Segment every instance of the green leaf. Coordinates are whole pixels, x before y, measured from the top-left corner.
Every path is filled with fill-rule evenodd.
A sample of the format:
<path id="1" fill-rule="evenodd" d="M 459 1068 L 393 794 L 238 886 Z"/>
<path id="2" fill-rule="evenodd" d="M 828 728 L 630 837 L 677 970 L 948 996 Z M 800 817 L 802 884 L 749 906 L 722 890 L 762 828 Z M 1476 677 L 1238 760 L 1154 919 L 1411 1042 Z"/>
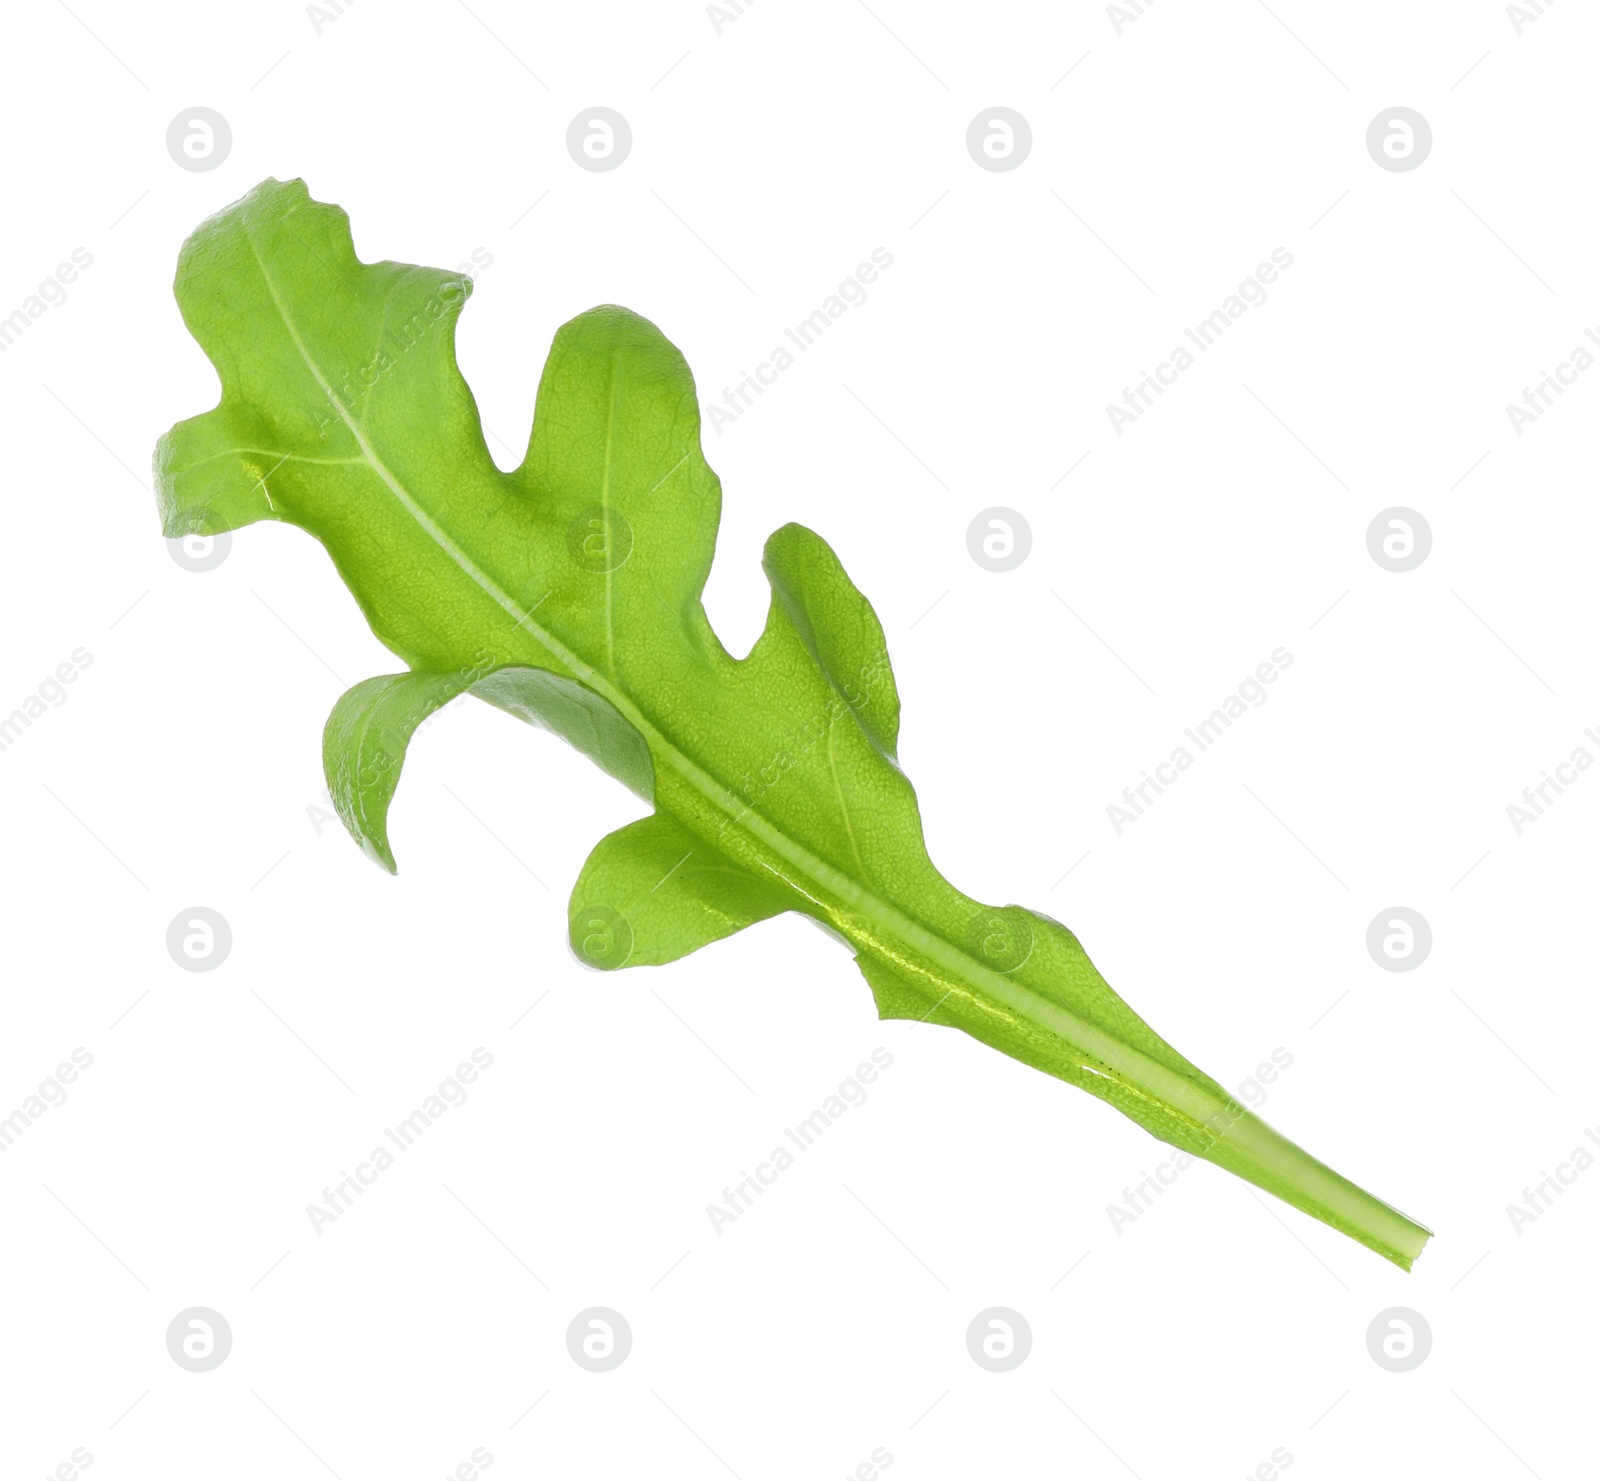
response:
<path id="1" fill-rule="evenodd" d="M 946 881 L 927 856 L 914 790 L 893 760 L 900 710 L 880 623 L 825 542 L 794 524 L 771 537 L 763 561 L 773 592 L 765 629 L 747 657 L 736 661 L 712 632 L 701 602 L 719 521 L 720 485 L 701 454 L 695 384 L 680 354 L 650 322 L 616 306 L 594 309 L 561 327 L 544 368 L 527 456 L 512 473 L 496 469 L 453 352 L 454 324 L 472 285 L 453 273 L 356 258 L 344 212 L 310 200 L 303 183 L 269 181 L 203 224 L 183 247 L 176 291 L 186 322 L 222 377 L 220 404 L 169 431 L 156 450 L 158 496 L 167 533 L 214 532 L 269 518 L 296 524 L 322 542 L 376 634 L 411 671 L 357 685 L 337 705 L 325 735 L 326 770 L 342 816 L 368 853 L 392 869 L 386 817 L 410 736 L 438 707 L 467 692 L 563 735 L 654 804 L 654 814 L 603 839 L 581 873 L 570 909 L 571 946 L 583 961 L 606 968 L 665 962 L 786 909 L 804 914 L 849 943 L 883 1016 L 950 1025 L 1101 1098 L 1171 1144 L 1225 1167 L 1408 1267 L 1429 1233 L 1278 1136 L 1159 1036 L 1109 988 L 1072 932 L 1041 914 L 977 902 Z"/>
<path id="2" fill-rule="evenodd" d="M 795 523 L 779 529 L 767 542 L 762 562 L 776 601 L 833 689 L 887 756 L 894 756 L 899 728 L 899 699 L 889 666 L 883 629 L 869 603 L 849 579 L 831 548 L 818 536 Z"/>
<path id="3" fill-rule="evenodd" d="M 366 679 L 340 697 L 325 726 L 323 741 L 324 771 L 337 814 L 369 857 L 393 874 L 397 868 L 387 834 L 387 816 L 412 735 L 422 722 L 461 693 L 469 681 L 458 675 L 416 672 Z"/>
<path id="4" fill-rule="evenodd" d="M 667 815 L 659 813 L 636 821 L 604 838 L 591 853 L 574 888 L 569 914 L 571 947 L 580 960 L 602 969 L 666 963 L 791 907 L 786 893 L 763 882 Z"/>
<path id="5" fill-rule="evenodd" d="M 351 687 L 336 704 L 323 731 L 324 772 L 338 814 L 362 849 L 391 874 L 397 869 L 387 833 L 387 815 L 414 731 L 441 707 L 468 692 L 532 724 L 558 734 L 647 801 L 653 797 L 651 758 L 641 736 L 604 700 L 569 679 L 543 670 L 513 665 L 492 669 L 480 678 L 475 668 L 444 674 L 422 670 L 370 679 Z"/>

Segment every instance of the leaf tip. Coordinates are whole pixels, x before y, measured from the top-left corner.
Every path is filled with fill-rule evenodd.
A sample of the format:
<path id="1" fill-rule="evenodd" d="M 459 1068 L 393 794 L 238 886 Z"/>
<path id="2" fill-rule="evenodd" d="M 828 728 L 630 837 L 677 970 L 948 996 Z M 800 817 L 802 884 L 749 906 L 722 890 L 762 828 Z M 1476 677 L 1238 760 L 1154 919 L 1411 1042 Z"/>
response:
<path id="1" fill-rule="evenodd" d="M 390 846 L 386 838 L 376 838 L 366 837 L 358 840 L 364 854 L 388 874 L 394 876 L 398 874 L 397 864 Z"/>
<path id="2" fill-rule="evenodd" d="M 626 916 L 606 904 L 574 904 L 569 915 L 569 949 L 579 964 L 592 970 L 610 972 L 624 967 L 632 954 L 634 943 L 632 927 Z"/>

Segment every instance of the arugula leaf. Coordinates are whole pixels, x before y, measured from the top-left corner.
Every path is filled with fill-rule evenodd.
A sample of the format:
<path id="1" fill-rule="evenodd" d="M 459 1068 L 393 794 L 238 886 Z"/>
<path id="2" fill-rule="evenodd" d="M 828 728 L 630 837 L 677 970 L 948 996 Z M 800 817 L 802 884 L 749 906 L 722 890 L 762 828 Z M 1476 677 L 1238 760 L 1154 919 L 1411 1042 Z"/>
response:
<path id="1" fill-rule="evenodd" d="M 701 606 L 720 511 L 720 484 L 701 454 L 695 384 L 681 355 L 648 320 L 611 305 L 582 314 L 558 331 L 542 377 L 527 456 L 515 472 L 499 472 L 487 452 L 475 403 L 454 359 L 454 326 L 472 283 L 439 269 L 357 261 L 345 212 L 311 199 L 303 183 L 268 181 L 196 229 L 181 251 L 175 291 L 187 325 L 221 376 L 220 404 L 170 430 L 156 449 L 157 492 L 166 534 L 217 533 L 268 518 L 298 525 L 323 543 L 378 638 L 407 664 L 409 672 L 363 681 L 338 700 L 324 733 L 325 771 L 342 819 L 369 856 L 394 869 L 385 820 L 412 732 L 435 709 L 466 692 L 561 735 L 654 805 L 655 813 L 602 839 L 583 868 L 570 901 L 570 942 L 578 957 L 601 969 L 667 962 L 783 910 L 804 913 L 850 944 L 882 1016 L 949 1025 L 1107 1101 L 1161 1139 L 1234 1172 L 1408 1268 L 1430 1233 L 1280 1137 L 1163 1040 L 1111 990 L 1072 933 L 1043 914 L 975 901 L 942 878 L 927 855 L 914 791 L 894 760 L 900 708 L 880 623 L 829 547 L 797 524 L 776 531 L 763 555 L 773 597 L 763 633 L 742 661 L 723 649 Z"/>

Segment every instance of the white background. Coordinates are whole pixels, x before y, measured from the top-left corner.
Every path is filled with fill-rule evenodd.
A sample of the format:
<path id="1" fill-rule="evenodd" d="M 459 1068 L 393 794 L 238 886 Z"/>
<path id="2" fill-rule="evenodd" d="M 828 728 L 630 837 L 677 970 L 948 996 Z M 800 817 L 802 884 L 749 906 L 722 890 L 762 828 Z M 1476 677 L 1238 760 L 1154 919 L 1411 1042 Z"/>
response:
<path id="1" fill-rule="evenodd" d="M 2 317 L 81 246 L 94 264 L 0 356 L 6 470 L 0 711 L 10 712 L 80 645 L 94 661 L 0 759 L 6 956 L 0 1114 L 10 1113 L 80 1045 L 94 1065 L 0 1157 L 0 1470 L 40 1478 L 84 1447 L 98 1477 L 445 1477 L 482 1446 L 505 1476 L 846 1477 L 882 1447 L 897 1477 L 1245 1478 L 1282 1448 L 1294 1478 L 1592 1476 L 1597 1169 L 1518 1233 L 1505 1210 L 1596 1127 L 1593 854 L 1600 774 L 1591 771 L 1518 836 L 1505 809 L 1600 724 L 1593 656 L 1597 369 L 1518 437 L 1504 409 L 1600 324 L 1593 207 L 1595 18 L 1563 4 L 1519 32 L 1499 4 L 1158 4 L 1119 31 L 1100 5 L 757 4 L 718 30 L 696 4 L 358 3 L 320 28 L 295 3 L 160 7 L 77 0 L 8 11 Z M 627 303 L 683 347 L 707 401 L 761 360 L 877 246 L 895 258 L 870 294 L 706 450 L 726 493 L 708 609 L 729 647 L 743 652 L 765 613 L 760 544 L 789 518 L 823 532 L 883 617 L 905 705 L 901 759 L 920 791 L 934 860 L 965 890 L 1066 920 L 1131 1005 L 1230 1086 L 1280 1046 L 1294 1057 L 1263 1112 L 1280 1129 L 1438 1232 L 1412 1275 L 1204 1165 L 1118 1235 L 1106 1209 L 1170 1152 L 1100 1104 L 946 1029 L 876 1021 L 866 986 L 837 944 L 790 917 L 663 968 L 597 977 L 565 951 L 565 895 L 589 848 L 639 804 L 556 740 L 472 703 L 417 738 L 392 818 L 397 880 L 317 820 L 320 725 L 343 686 L 392 669 L 317 545 L 285 526 L 240 531 L 220 568 L 196 575 L 169 558 L 147 485 L 156 436 L 215 400 L 215 374 L 182 328 L 168 285 L 186 232 L 269 174 L 349 209 L 360 255 L 450 267 L 489 252 L 458 341 L 502 465 L 517 461 L 552 331 L 592 303 Z M 894 1067 L 751 1211 L 717 1236 L 705 1209 L 879 1045 Z M 305 1209 L 479 1045 L 495 1066 L 351 1211 L 315 1234 Z M 1295 658 L 1270 695 L 1120 836 L 1105 809 L 1279 645 Z M 1116 436 L 1104 410 L 1280 246 L 1295 265 L 1146 416 Z M 621 169 L 587 174 L 565 152 L 568 121 L 597 103 L 627 116 L 635 145 Z M 227 917 L 234 947 L 216 972 L 180 972 L 163 944 L 172 917 L 198 903 Z M 613 1373 L 583 1372 L 566 1354 L 567 1322 L 593 1304 L 625 1314 L 635 1346 Z M 1385 973 L 1365 951 L 1367 923 L 1397 903 L 1423 912 L 1435 945 L 1417 971 Z M 1369 120 L 1398 103 L 1429 119 L 1433 153 L 1412 173 L 1380 170 L 1364 147 Z M 979 170 L 963 144 L 970 119 L 1000 103 L 1030 120 L 1032 155 L 1009 173 Z M 1393 504 L 1423 513 L 1435 543 L 1420 569 L 1393 575 L 1367 554 L 1367 524 Z M 1032 1325 L 1029 1360 L 997 1376 L 967 1357 L 968 1321 L 998 1304 Z M 967 524 L 993 504 L 1026 516 L 1033 553 L 1003 576 L 968 558 Z M 1367 1355 L 1368 1323 L 1394 1305 L 1420 1312 L 1434 1335 L 1426 1362 L 1396 1375 Z M 167 1323 L 198 1304 L 232 1325 L 229 1360 L 195 1375 L 167 1356 Z M 167 156 L 168 122 L 200 104 L 232 124 L 230 157 L 198 174 Z"/>

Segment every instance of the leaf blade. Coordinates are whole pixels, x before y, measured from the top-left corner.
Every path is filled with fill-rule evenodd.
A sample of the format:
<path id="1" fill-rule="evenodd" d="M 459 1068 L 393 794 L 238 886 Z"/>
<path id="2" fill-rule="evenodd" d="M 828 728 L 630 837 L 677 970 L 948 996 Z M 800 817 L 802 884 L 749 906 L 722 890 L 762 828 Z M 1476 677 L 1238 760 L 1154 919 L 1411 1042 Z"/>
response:
<path id="1" fill-rule="evenodd" d="M 311 201 L 303 185 L 268 182 L 199 228 L 180 262 L 179 303 L 224 383 L 217 409 L 175 427 L 158 449 L 159 501 L 168 524 L 199 520 L 223 528 L 270 516 L 302 526 L 325 545 L 377 636 L 414 670 L 365 696 L 407 742 L 439 694 L 466 690 L 563 734 L 656 803 L 638 833 L 596 850 L 591 879 L 634 891 L 660 863 L 663 839 L 719 862 L 667 893 L 638 953 L 616 947 L 612 962 L 660 960 L 716 937 L 707 920 L 741 928 L 776 901 L 810 916 L 853 946 L 883 1012 L 948 1024 L 1104 1099 L 1161 1137 L 1221 1164 L 1405 1264 L 1428 1234 L 1263 1127 L 1145 1023 L 1107 984 L 1072 933 L 1040 914 L 975 901 L 944 878 L 927 854 L 915 791 L 893 760 L 900 714 L 880 623 L 827 544 L 796 525 L 777 532 L 764 561 L 774 594 L 765 629 L 746 659 L 733 660 L 715 637 L 701 602 L 720 510 L 720 485 L 700 453 L 698 404 L 687 363 L 653 323 L 609 305 L 563 325 L 544 372 L 527 458 L 513 475 L 495 470 L 453 352 L 453 328 L 467 289 L 446 295 L 449 273 L 357 260 L 343 211 Z M 358 836 L 383 863 L 397 760 L 367 789 L 347 786 Z M 339 365 L 359 362 L 398 322 L 414 323 L 419 302 L 429 325 L 376 380 L 354 393 Z M 359 760 L 363 742 L 352 730 L 340 744 Z"/>
<path id="2" fill-rule="evenodd" d="M 603 970 L 668 963 L 792 907 L 790 899 L 737 866 L 668 816 L 656 813 L 613 832 L 596 845 L 574 885 L 569 908 L 569 941 L 578 960 Z"/>

